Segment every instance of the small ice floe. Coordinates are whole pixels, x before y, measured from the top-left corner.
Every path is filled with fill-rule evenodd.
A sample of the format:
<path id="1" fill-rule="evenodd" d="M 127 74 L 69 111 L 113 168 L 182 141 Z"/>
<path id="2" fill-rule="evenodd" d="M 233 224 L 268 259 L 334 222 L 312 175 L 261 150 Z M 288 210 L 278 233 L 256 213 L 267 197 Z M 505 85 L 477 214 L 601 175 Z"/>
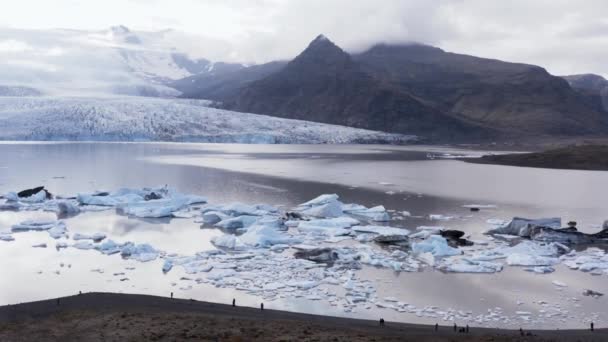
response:
<path id="1" fill-rule="evenodd" d="M 434 257 L 441 257 L 458 255 L 462 254 L 462 251 L 456 248 L 450 247 L 446 239 L 438 235 L 431 235 L 426 239 L 419 242 L 415 242 L 411 244 L 412 248 L 412 252 L 418 254 L 427 252 L 431 253 Z"/>
<path id="2" fill-rule="evenodd" d="M 453 219 L 454 219 L 454 217 L 440 214 L 430 214 L 429 217 L 430 220 L 435 221 L 449 221 Z"/>
<path id="3" fill-rule="evenodd" d="M 314 199 L 299 205 L 299 206 L 293 209 L 305 216 L 323 218 L 342 217 L 345 213 L 355 217 L 367 220 L 381 222 L 390 221 L 390 216 L 383 206 L 378 206 L 370 208 L 357 204 L 345 204 L 339 201 L 339 196 L 335 194 L 324 194 Z"/>
<path id="4" fill-rule="evenodd" d="M 443 264 L 440 269 L 447 272 L 466 273 L 494 273 L 502 271 L 503 265 L 499 263 L 492 262 L 486 261 L 479 261 L 471 260 L 467 258 L 463 258 L 458 261 L 453 262 L 449 259 L 445 259 Z"/>
<path id="5" fill-rule="evenodd" d="M 376 206 L 371 208 L 367 208 L 361 205 L 353 204 L 347 204 L 342 207 L 342 210 L 346 213 L 360 218 L 378 222 L 385 222 L 390 221 L 390 216 L 384 206 Z"/>
<path id="6" fill-rule="evenodd" d="M 379 185 L 387 186 L 391 186 L 395 184 L 394 183 L 386 182 L 378 182 Z"/>
<path id="7" fill-rule="evenodd" d="M 68 244 L 65 242 L 57 242 L 55 246 L 56 250 L 58 251 L 60 250 L 68 247 Z"/>
<path id="8" fill-rule="evenodd" d="M 496 228 L 490 230 L 485 233 L 490 234 L 497 234 L 512 235 L 522 237 L 530 237 L 532 230 L 536 227 L 547 227 L 557 229 L 561 228 L 561 218 L 553 218 L 531 219 L 524 218 L 514 217 L 509 223 L 503 226 Z"/>
<path id="9" fill-rule="evenodd" d="M 91 235 L 78 233 L 75 233 L 72 237 L 73 240 L 92 240 L 95 242 L 99 242 L 105 239 L 106 237 L 107 236 L 103 233 L 95 233 Z"/>
<path id="10" fill-rule="evenodd" d="M 67 236 L 67 229 L 65 223 L 62 221 L 35 220 L 28 220 L 12 226 L 11 228 L 12 232 L 39 231 L 46 231 L 52 238 L 57 239 L 62 237 Z"/>
<path id="11" fill-rule="evenodd" d="M 150 245 L 148 244 L 135 244 L 128 241 L 121 249 L 120 253 L 123 258 L 135 260 L 141 262 L 146 262 L 154 260 L 159 256 L 159 252 Z"/>
<path id="12" fill-rule="evenodd" d="M 73 244 L 72 247 L 83 250 L 88 250 L 95 249 L 95 245 L 89 241 L 87 241 L 81 240 L 83 241 L 79 241 Z"/>
<path id="13" fill-rule="evenodd" d="M 554 272 L 555 270 L 553 267 L 549 266 L 537 266 L 535 267 L 525 268 L 524 270 L 526 271 L 535 273 L 540 274 L 545 274 Z"/>
<path id="14" fill-rule="evenodd" d="M 230 217 L 222 220 L 216 223 L 215 226 L 218 227 L 229 230 L 234 230 L 242 228 L 247 228 L 254 224 L 260 217 L 247 215 L 242 215 L 237 217 Z"/>
<path id="15" fill-rule="evenodd" d="M 0 241 L 13 241 L 15 240 L 13 236 L 10 233 L 6 232 L 0 232 Z"/>
<path id="16" fill-rule="evenodd" d="M 63 216 L 72 216 L 77 215 L 81 211 L 80 209 L 74 202 L 70 201 L 57 201 L 56 206 L 57 204 L 57 211 L 58 215 Z"/>
<path id="17" fill-rule="evenodd" d="M 173 267 L 173 261 L 169 259 L 166 259 L 163 264 L 163 265 L 162 269 L 163 273 L 168 273 Z"/>
<path id="18" fill-rule="evenodd" d="M 358 233 L 369 233 L 388 236 L 393 235 L 399 235 L 406 236 L 410 234 L 409 230 L 402 228 L 397 228 L 384 226 L 363 225 L 365 226 L 355 226 L 351 229 Z"/>
<path id="19" fill-rule="evenodd" d="M 233 250 L 244 250 L 249 248 L 244 244 L 239 238 L 234 235 L 226 234 L 211 238 L 211 242 L 217 247 L 225 248 Z"/>
<path id="20" fill-rule="evenodd" d="M 41 243 L 37 244 L 31 246 L 34 248 L 47 248 L 47 244 L 45 243 Z"/>
<path id="21" fill-rule="evenodd" d="M 351 234 L 350 228 L 355 225 L 359 225 L 359 221 L 353 218 L 342 216 L 342 217 L 323 219 L 314 219 L 307 221 L 299 221 L 297 225 L 297 229 L 302 232 L 332 236 L 341 236 Z"/>
<path id="22" fill-rule="evenodd" d="M 463 208 L 467 208 L 469 209 L 473 208 L 486 209 L 493 209 L 497 208 L 497 205 L 491 204 L 465 204 L 467 205 L 462 205 Z"/>
<path id="23" fill-rule="evenodd" d="M 112 193 L 102 192 L 104 193 L 78 194 L 77 199 L 80 204 L 86 206 L 91 205 L 98 206 L 115 207 L 125 214 L 131 216 L 143 218 L 151 218 L 172 217 L 174 212 L 179 212 L 191 205 L 205 203 L 207 202 L 206 198 L 199 196 L 182 194 L 166 187 L 153 189 L 148 188 L 140 189 L 132 189 L 124 188 Z"/>
<path id="24" fill-rule="evenodd" d="M 567 287 L 567 285 L 566 284 L 562 282 L 557 280 L 553 280 L 552 283 L 555 286 L 559 288 Z"/>

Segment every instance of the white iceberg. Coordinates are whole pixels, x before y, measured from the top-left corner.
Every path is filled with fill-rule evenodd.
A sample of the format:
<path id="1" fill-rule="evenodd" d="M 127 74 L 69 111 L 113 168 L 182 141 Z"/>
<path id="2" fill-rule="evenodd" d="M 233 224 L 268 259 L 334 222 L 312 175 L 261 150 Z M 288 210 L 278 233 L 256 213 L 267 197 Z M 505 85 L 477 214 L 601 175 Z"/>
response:
<path id="1" fill-rule="evenodd" d="M 13 241 L 15 240 L 10 233 L 4 232 L 0 232 L 0 241 Z"/>
<path id="2" fill-rule="evenodd" d="M 122 247 L 120 252 L 122 257 L 126 259 L 131 259 L 136 260 L 142 262 L 146 262 L 154 260 L 159 256 L 159 252 L 150 245 L 148 244 L 134 244 L 129 242 Z"/>
<path id="3" fill-rule="evenodd" d="M 103 233 L 95 233 L 91 235 L 78 233 L 75 233 L 72 237 L 73 240 L 92 240 L 96 242 L 100 242 L 106 238 L 106 235 Z"/>
<path id="4" fill-rule="evenodd" d="M 241 215 L 243 216 L 227 218 L 215 224 L 215 226 L 220 227 L 226 229 L 233 230 L 241 228 L 247 228 L 254 224 L 259 218 L 258 216 Z"/>
<path id="5" fill-rule="evenodd" d="M 35 231 L 47 231 L 52 238 L 57 239 L 67 235 L 67 229 L 65 223 L 62 221 L 36 220 L 29 220 L 13 225 L 10 229 L 14 232 Z"/>
<path id="6" fill-rule="evenodd" d="M 392 227 L 384 226 L 364 225 L 366 226 L 356 226 L 351 229 L 358 233 L 371 233 L 385 236 L 392 235 L 397 235 L 406 236 L 410 234 L 409 230 L 402 228 L 396 228 Z"/>
<path id="7" fill-rule="evenodd" d="M 523 237 L 529 237 L 532 229 L 539 226 L 544 227 L 548 227 L 557 229 L 561 228 L 561 218 L 553 218 L 531 219 L 524 218 L 514 217 L 507 225 L 489 230 L 486 234 L 500 234 L 513 235 Z"/>
<path id="8" fill-rule="evenodd" d="M 360 217 L 369 220 L 379 222 L 383 222 L 390 221 L 390 216 L 386 210 L 384 206 L 380 205 L 372 208 L 367 208 L 363 206 L 350 204 L 352 205 L 343 205 L 343 211 L 356 217 Z"/>
<path id="9" fill-rule="evenodd" d="M 234 250 L 243 250 L 248 248 L 239 238 L 233 235 L 227 234 L 222 235 L 218 236 L 212 238 L 211 241 L 215 246 L 229 249 Z"/>
<path id="10" fill-rule="evenodd" d="M 446 239 L 438 235 L 432 235 L 425 240 L 418 242 L 412 243 L 412 251 L 418 254 L 428 252 L 437 257 L 451 256 L 463 254 L 460 250 L 449 246 Z"/>

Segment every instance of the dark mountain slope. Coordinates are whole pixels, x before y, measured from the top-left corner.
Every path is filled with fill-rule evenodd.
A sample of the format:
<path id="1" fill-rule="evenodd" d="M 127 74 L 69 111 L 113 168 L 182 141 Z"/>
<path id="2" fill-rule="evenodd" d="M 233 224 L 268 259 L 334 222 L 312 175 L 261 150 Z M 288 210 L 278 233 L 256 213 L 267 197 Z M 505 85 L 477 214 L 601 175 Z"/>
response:
<path id="1" fill-rule="evenodd" d="M 447 116 L 429 104 L 406 91 L 372 76 L 347 54 L 324 36 L 319 36 L 298 56 L 279 71 L 243 87 L 235 98 L 224 103 L 225 107 L 233 110 L 266 114 L 283 117 L 316 121 L 384 131 L 419 134 L 434 138 L 455 139 L 465 136 L 475 139 L 483 136 L 487 131 L 470 123 Z"/>
<path id="2" fill-rule="evenodd" d="M 542 68 L 530 65 L 505 62 L 446 52 L 437 48 L 418 44 L 395 46 L 381 44 L 353 57 L 371 74 L 432 103 L 436 104 L 441 110 L 460 115 L 484 125 L 508 132 L 528 134 L 581 135 L 607 132 L 606 116 L 577 93 L 561 78 L 550 75 Z"/>
<path id="3" fill-rule="evenodd" d="M 287 62 L 273 62 L 269 63 L 240 68 L 219 68 L 213 71 L 194 75 L 174 82 L 170 85 L 183 93 L 182 97 L 191 98 L 207 99 L 221 101 L 235 97 L 240 89 L 251 82 L 265 77 L 279 70 L 285 66 Z"/>

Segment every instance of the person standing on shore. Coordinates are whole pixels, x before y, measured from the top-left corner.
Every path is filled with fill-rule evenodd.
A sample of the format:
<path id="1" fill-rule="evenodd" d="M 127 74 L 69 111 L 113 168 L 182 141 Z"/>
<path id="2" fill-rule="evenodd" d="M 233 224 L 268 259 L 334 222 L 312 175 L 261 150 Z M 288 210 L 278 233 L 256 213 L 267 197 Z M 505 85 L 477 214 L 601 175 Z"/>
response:
<path id="1" fill-rule="evenodd" d="M 435 332 L 439 331 L 438 330 L 438 323 L 436 323 L 435 326 Z"/>
<path id="2" fill-rule="evenodd" d="M 457 331 L 457 327 L 456 323 L 454 323 L 453 330 L 455 333 Z"/>
<path id="3" fill-rule="evenodd" d="M 235 297 L 234 299 L 233 297 L 232 306 L 235 307 L 236 303 Z"/>
<path id="4" fill-rule="evenodd" d="M 590 329 L 593 333 L 594 329 L 594 324 L 592 321 L 590 324 Z"/>

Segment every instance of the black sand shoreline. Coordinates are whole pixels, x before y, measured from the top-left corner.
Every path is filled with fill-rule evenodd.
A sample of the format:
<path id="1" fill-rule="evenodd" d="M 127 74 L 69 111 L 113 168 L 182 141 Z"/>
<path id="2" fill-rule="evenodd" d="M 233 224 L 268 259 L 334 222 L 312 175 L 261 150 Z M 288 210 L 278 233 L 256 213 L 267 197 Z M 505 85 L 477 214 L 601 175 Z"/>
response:
<path id="1" fill-rule="evenodd" d="M 146 341 L 150 340 L 169 341 L 182 340 L 215 341 L 430 341 L 598 341 L 608 340 L 608 329 L 584 330 L 546 330 L 524 331 L 531 336 L 522 336 L 518 330 L 508 330 L 471 327 L 469 333 L 454 332 L 452 325 L 439 327 L 437 333 L 434 326 L 391 322 L 386 322 L 383 327 L 376 321 L 314 315 L 258 308 L 242 307 L 183 299 L 174 299 L 147 295 L 103 293 L 89 293 L 79 295 L 0 307 L 0 341 Z"/>

